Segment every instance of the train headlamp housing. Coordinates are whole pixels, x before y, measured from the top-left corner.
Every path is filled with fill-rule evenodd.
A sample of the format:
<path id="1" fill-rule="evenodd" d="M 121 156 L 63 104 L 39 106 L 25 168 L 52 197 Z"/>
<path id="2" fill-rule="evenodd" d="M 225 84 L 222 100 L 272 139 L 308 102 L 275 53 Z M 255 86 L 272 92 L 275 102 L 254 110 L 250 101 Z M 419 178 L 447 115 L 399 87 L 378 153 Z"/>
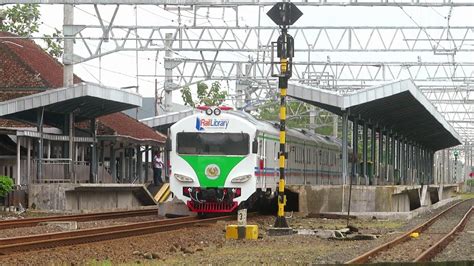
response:
<path id="1" fill-rule="evenodd" d="M 190 177 L 180 174 L 175 173 L 174 176 L 178 181 L 185 182 L 193 182 L 194 180 Z"/>
<path id="2" fill-rule="evenodd" d="M 237 177 L 233 178 L 232 178 L 231 182 L 234 183 L 242 183 L 246 182 L 251 179 L 252 175 L 244 175 L 240 176 Z"/>

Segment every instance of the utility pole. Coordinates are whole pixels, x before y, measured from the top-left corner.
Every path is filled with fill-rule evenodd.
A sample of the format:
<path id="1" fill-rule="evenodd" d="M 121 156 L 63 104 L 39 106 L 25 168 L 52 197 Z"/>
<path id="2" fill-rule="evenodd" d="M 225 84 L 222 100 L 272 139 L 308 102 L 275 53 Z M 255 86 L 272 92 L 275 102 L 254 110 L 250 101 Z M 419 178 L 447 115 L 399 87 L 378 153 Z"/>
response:
<path id="1" fill-rule="evenodd" d="M 271 76 L 278 77 L 279 81 L 280 97 L 280 143 L 279 162 L 280 176 L 278 188 L 278 212 L 274 227 L 269 233 L 272 235 L 285 235 L 292 234 L 292 230 L 289 226 L 284 215 L 284 210 L 286 203 L 286 197 L 284 193 L 285 185 L 285 162 L 287 157 L 287 153 L 285 148 L 286 140 L 286 100 L 288 81 L 292 74 L 292 59 L 294 56 L 294 40 L 292 36 L 288 34 L 288 27 L 301 17 L 302 13 L 293 3 L 288 2 L 276 3 L 266 14 L 281 28 L 281 34 L 276 43 L 277 55 L 280 59 L 280 74 L 274 74 L 273 71 Z M 272 71 L 274 70 L 273 61 L 275 42 L 272 42 Z"/>

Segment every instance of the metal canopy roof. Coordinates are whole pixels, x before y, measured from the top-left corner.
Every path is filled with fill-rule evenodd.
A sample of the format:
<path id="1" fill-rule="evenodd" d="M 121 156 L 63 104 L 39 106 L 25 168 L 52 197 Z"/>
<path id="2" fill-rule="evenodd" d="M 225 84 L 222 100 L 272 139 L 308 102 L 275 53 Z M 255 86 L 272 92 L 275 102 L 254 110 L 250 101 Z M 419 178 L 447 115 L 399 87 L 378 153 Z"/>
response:
<path id="1" fill-rule="evenodd" d="M 461 144 L 461 139 L 459 135 L 421 92 L 419 91 L 411 80 L 403 80 L 381 85 L 358 91 L 352 94 L 344 95 L 337 94 L 331 91 L 323 90 L 299 84 L 289 84 L 288 89 L 288 95 L 294 98 L 319 107 L 339 115 L 342 115 L 345 110 L 349 111 L 349 117 L 351 121 L 356 117 L 401 135 L 409 140 L 422 145 L 434 151 L 454 146 Z"/>
<path id="2" fill-rule="evenodd" d="M 182 119 L 195 113 L 196 111 L 193 109 L 188 109 L 186 110 L 182 110 L 177 112 L 165 113 L 165 114 L 153 117 L 142 119 L 139 121 L 141 122 L 152 128 L 163 130 L 167 128 L 171 125 Z"/>
<path id="3" fill-rule="evenodd" d="M 0 102 L 0 117 L 37 124 L 37 111 L 44 109 L 44 124 L 55 126 L 64 125 L 64 115 L 69 113 L 74 112 L 76 121 L 78 122 L 121 111 L 141 106 L 142 102 L 141 96 L 137 94 L 89 83 L 81 83 L 70 87 L 48 90 L 44 92 L 14 99 L 2 102 Z"/>

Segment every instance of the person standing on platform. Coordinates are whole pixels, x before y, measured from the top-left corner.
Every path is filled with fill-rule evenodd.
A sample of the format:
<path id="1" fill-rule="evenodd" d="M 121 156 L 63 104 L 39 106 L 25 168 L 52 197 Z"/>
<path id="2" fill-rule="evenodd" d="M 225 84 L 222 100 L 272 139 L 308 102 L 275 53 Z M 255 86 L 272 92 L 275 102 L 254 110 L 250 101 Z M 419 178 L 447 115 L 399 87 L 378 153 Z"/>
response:
<path id="1" fill-rule="evenodd" d="M 161 156 L 159 151 L 156 151 L 154 156 L 153 159 L 153 173 L 154 185 L 157 186 L 161 186 L 163 182 L 161 177 L 162 173 L 162 169 L 164 165 L 163 160 L 162 162 Z"/>

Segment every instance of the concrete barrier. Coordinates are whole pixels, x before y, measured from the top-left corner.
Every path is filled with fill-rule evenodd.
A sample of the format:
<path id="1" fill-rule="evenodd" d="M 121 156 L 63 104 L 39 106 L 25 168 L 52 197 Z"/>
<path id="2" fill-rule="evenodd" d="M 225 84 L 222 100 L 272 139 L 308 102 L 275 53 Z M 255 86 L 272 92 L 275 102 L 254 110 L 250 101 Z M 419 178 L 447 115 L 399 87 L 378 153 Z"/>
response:
<path id="1" fill-rule="evenodd" d="M 351 212 L 357 213 L 388 212 L 409 212 L 424 206 L 429 206 L 441 200 L 454 196 L 456 185 L 432 185 L 423 187 L 419 185 L 403 186 L 353 186 L 352 190 L 351 205 Z M 335 185 L 317 185 L 313 186 L 303 185 L 288 185 L 287 189 L 298 194 L 298 210 L 301 214 L 306 215 L 321 213 L 344 212 L 348 210 L 349 186 Z"/>
<path id="2" fill-rule="evenodd" d="M 138 208 L 142 206 L 151 206 L 156 204 L 152 196 L 143 185 L 131 184 L 82 184 L 60 183 L 54 183 L 50 184 L 30 184 L 28 188 L 29 208 L 40 210 L 56 212 L 86 212 L 98 210 L 121 210 Z"/>

